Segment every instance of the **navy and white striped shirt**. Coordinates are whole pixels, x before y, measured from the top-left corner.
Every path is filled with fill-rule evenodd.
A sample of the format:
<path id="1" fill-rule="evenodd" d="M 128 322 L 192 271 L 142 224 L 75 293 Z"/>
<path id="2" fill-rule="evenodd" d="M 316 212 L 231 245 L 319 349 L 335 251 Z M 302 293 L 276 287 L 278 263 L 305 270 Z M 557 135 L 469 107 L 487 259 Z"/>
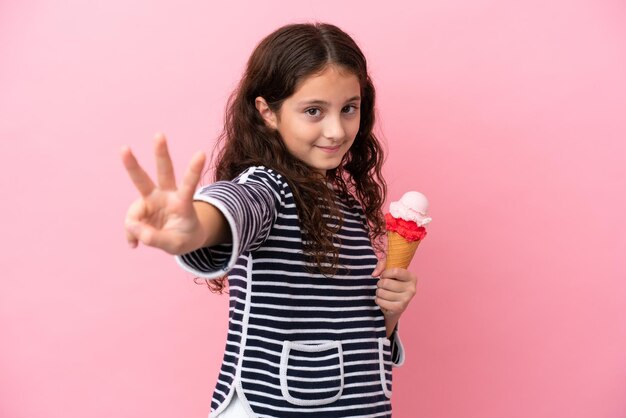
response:
<path id="1" fill-rule="evenodd" d="M 232 243 L 201 249 L 176 257 L 182 267 L 193 274 L 210 279 L 228 274 L 230 293 L 229 328 L 223 361 L 211 404 L 211 417 L 215 417 L 226 408 L 236 391 L 250 417 L 391 417 L 391 401 L 392 366 L 400 366 L 404 360 L 404 353 L 397 331 L 390 340 L 386 336 L 384 315 L 374 301 L 377 279 L 371 276 L 377 262 L 368 234 L 366 218 L 359 203 L 354 198 L 336 198 L 344 218 L 340 231 L 339 270 L 331 277 L 325 276 L 303 256 L 301 231 L 294 198 L 287 183 L 278 172 L 262 167 L 251 167 L 232 181 L 220 181 L 198 190 L 194 199 L 208 202 L 221 210 L 230 225 Z"/>

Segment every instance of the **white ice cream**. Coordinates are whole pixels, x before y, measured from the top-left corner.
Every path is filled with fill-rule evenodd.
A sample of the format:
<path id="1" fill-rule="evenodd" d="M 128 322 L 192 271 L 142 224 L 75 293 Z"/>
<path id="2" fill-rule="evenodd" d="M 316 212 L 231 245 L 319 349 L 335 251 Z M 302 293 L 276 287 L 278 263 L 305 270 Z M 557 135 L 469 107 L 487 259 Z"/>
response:
<path id="1" fill-rule="evenodd" d="M 428 200 L 424 195 L 416 191 L 409 191 L 403 195 L 399 201 L 390 203 L 390 207 L 389 212 L 393 217 L 415 222 L 419 226 L 424 226 L 433 220 L 427 216 L 428 207 Z"/>

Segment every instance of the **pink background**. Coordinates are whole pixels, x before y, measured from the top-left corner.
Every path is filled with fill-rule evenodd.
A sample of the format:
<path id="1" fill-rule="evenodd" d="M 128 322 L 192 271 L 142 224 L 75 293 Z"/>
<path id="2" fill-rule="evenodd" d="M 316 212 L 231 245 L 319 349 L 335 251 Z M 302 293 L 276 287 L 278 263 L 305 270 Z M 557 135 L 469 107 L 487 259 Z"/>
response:
<path id="1" fill-rule="evenodd" d="M 366 54 L 378 89 L 380 124 L 389 156 L 386 171 L 392 200 L 408 189 L 418 189 L 430 197 L 433 224 L 411 267 L 420 277 L 418 293 L 402 320 L 402 334 L 407 352 L 406 365 L 394 371 L 394 417 L 469 418 L 531 417 L 610 418 L 626 417 L 626 203 L 626 5 L 622 0 L 596 0 L 381 2 L 365 9 L 362 1 L 278 2 L 124 1 L 3 1 L 0 5 L 0 188 L 3 192 L 0 309 L 0 416 L 9 418 L 62 417 L 205 417 L 225 342 L 227 301 L 195 283 L 165 254 L 153 249 L 128 250 L 123 233 L 124 212 L 136 195 L 119 159 L 119 147 L 128 143 L 153 173 L 152 134 L 160 129 L 168 135 L 179 175 L 195 150 L 209 151 L 220 126 L 224 104 L 256 42 L 280 25 L 298 21 L 329 20 L 354 35 Z"/>

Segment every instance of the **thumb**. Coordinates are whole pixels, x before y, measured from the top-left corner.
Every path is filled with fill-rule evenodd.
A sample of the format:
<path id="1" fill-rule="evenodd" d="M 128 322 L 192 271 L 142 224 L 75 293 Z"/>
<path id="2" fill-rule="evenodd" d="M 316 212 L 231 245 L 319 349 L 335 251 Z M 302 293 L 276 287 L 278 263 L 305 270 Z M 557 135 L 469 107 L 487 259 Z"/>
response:
<path id="1" fill-rule="evenodd" d="M 129 224 L 128 229 L 137 240 L 146 246 L 159 247 L 162 245 L 160 237 L 158 231 L 153 227 L 147 224 L 140 222 L 133 222 Z"/>
<path id="2" fill-rule="evenodd" d="M 371 277 L 378 277 L 384 271 L 386 264 L 386 259 L 379 259 L 379 260 L 374 270 L 371 275 L 373 276 Z"/>

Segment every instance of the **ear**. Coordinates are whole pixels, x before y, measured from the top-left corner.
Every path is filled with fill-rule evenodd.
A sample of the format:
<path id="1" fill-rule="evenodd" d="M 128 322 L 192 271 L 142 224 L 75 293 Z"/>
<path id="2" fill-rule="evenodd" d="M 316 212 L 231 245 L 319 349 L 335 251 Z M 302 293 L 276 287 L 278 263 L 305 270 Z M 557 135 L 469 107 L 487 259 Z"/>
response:
<path id="1" fill-rule="evenodd" d="M 259 96 L 255 100 L 255 106 L 268 127 L 272 129 L 277 129 L 277 119 L 276 115 L 270 108 L 264 98 Z"/>

